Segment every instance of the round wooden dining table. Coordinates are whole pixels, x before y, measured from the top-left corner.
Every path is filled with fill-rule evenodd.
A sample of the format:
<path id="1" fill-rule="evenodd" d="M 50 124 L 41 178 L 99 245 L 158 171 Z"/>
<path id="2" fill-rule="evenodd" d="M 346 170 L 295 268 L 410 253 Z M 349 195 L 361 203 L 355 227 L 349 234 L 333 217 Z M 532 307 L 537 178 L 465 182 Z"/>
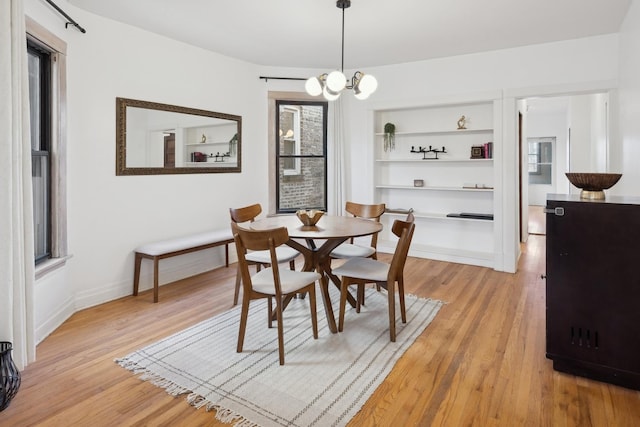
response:
<path id="1" fill-rule="evenodd" d="M 329 328 L 334 333 L 338 332 L 336 324 L 328 288 L 330 280 L 340 289 L 340 279 L 332 273 L 330 255 L 333 250 L 348 239 L 358 237 L 370 235 L 381 231 L 383 227 L 380 222 L 346 216 L 323 215 L 315 226 L 306 226 L 294 215 L 280 215 L 257 220 L 249 224 L 251 229 L 262 230 L 286 227 L 290 238 L 287 245 L 299 251 L 304 257 L 304 271 L 316 271 L 321 274 L 322 278 L 320 282 L 322 297 Z M 351 305 L 355 306 L 355 299 L 350 294 L 348 298 Z M 298 241 L 304 239 L 305 245 Z"/>

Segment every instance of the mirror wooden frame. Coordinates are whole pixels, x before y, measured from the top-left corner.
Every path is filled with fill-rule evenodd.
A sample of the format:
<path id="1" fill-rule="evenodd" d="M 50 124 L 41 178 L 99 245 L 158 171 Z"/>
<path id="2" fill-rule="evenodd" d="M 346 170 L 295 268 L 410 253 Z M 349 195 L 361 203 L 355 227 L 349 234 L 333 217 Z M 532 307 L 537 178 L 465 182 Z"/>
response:
<path id="1" fill-rule="evenodd" d="M 168 174 L 192 174 L 215 173 L 241 173 L 242 120 L 241 116 L 166 104 L 132 99 L 116 97 L 116 175 L 145 175 Z M 127 120 L 127 107 L 132 107 L 209 117 L 237 122 L 237 162 L 233 165 L 228 167 L 224 166 L 209 167 L 205 166 L 193 167 L 127 167 L 126 162 L 127 142 L 126 138 Z"/>

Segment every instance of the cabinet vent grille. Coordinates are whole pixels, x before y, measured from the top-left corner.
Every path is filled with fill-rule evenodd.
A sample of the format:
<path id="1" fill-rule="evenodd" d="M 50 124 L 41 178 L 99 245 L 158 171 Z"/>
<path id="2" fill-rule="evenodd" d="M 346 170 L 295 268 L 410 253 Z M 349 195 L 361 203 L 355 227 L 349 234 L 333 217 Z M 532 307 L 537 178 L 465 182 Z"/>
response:
<path id="1" fill-rule="evenodd" d="M 572 326 L 570 329 L 571 344 L 586 348 L 599 349 L 599 336 L 598 332 L 591 329 L 587 328 Z"/>

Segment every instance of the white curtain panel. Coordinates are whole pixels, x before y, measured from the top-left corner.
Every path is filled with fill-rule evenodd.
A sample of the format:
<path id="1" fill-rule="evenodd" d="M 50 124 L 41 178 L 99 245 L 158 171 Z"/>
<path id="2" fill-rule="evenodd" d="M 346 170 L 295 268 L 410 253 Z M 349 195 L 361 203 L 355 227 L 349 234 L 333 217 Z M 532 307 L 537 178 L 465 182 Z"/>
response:
<path id="1" fill-rule="evenodd" d="M 0 200 L 0 311 L 0 340 L 13 342 L 13 359 L 20 370 L 35 359 L 35 334 L 33 300 L 34 284 L 34 256 L 32 204 L 31 154 L 29 122 L 28 77 L 25 23 L 23 0 L 2 0 L 0 4 L 0 95 Z"/>
<path id="2" fill-rule="evenodd" d="M 345 203 L 345 151 L 344 147 L 345 141 L 345 130 L 343 112 L 342 97 L 334 101 L 329 103 L 328 160 L 328 210 L 330 214 L 337 215 L 343 215 Z"/>

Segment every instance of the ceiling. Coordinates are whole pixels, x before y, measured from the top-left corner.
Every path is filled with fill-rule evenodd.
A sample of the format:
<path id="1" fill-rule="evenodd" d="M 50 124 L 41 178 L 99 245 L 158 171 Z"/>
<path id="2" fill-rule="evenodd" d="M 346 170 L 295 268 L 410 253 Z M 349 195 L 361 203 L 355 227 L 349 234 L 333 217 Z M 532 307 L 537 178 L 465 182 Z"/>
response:
<path id="1" fill-rule="evenodd" d="M 386 65 L 613 33 L 619 31 L 631 0 L 353 0 L 345 12 L 345 69 L 350 69 Z M 342 11 L 334 0 L 69 0 L 71 4 L 93 13 L 219 53 L 259 65 L 310 68 L 340 68 L 341 29 Z"/>

